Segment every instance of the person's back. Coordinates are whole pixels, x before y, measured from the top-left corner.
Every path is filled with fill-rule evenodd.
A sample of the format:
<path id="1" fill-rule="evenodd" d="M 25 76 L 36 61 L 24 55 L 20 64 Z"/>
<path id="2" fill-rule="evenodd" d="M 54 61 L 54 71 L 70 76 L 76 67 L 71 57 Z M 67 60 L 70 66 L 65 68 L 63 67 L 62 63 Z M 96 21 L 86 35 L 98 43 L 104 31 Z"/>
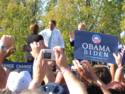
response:
<path id="1" fill-rule="evenodd" d="M 30 34 L 27 38 L 27 44 L 33 43 L 32 42 L 32 40 L 34 39 L 31 39 L 38 35 L 39 27 L 36 23 L 31 25 L 30 24 L 29 32 L 30 30 Z"/>
<path id="2" fill-rule="evenodd" d="M 31 24 L 29 28 L 29 30 L 30 34 L 28 35 L 27 40 L 26 39 L 27 44 L 23 46 L 23 50 L 25 51 L 25 58 L 27 62 L 33 62 L 34 59 L 33 58 L 31 54 L 30 53 L 31 49 L 30 48 L 30 43 L 32 43 L 34 41 L 38 39 L 39 26 L 35 23 L 36 24 Z"/>

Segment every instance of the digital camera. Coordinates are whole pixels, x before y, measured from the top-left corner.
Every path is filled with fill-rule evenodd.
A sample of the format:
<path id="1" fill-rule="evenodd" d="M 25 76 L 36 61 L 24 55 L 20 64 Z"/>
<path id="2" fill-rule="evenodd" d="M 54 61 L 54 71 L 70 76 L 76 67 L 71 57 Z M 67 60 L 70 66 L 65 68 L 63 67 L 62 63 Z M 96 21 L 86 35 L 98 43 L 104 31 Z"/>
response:
<path id="1" fill-rule="evenodd" d="M 42 55 L 43 59 L 50 60 L 50 61 L 54 61 L 55 59 L 55 55 L 53 50 L 51 49 L 42 49 Z"/>

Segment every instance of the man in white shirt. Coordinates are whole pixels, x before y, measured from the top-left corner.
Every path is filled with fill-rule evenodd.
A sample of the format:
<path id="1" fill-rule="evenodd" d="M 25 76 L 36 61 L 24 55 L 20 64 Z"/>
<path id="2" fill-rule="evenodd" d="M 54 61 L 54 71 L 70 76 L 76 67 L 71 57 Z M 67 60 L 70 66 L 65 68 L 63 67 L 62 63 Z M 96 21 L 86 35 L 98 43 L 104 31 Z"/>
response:
<path id="1" fill-rule="evenodd" d="M 42 35 L 44 40 L 45 46 L 49 48 L 49 49 L 53 49 L 54 47 L 58 46 L 62 48 L 62 51 L 64 51 L 64 41 L 62 36 L 60 30 L 56 28 L 56 21 L 54 20 L 50 20 L 49 23 L 49 28 L 43 30 L 38 34 Z M 48 61 L 48 63 L 50 67 L 51 70 L 54 71 L 56 70 L 56 64 L 52 61 Z M 46 74 L 51 77 L 47 77 L 47 76 L 44 78 L 49 78 L 49 80 L 47 79 L 45 79 L 46 84 L 47 83 L 52 80 L 53 77 L 49 74 L 51 74 L 51 72 Z"/>
<path id="2" fill-rule="evenodd" d="M 56 46 L 61 46 L 59 47 L 64 48 L 64 41 L 62 36 L 61 35 L 60 30 L 56 28 L 56 21 L 55 20 L 51 20 L 50 22 L 49 20 L 49 28 L 47 29 L 42 30 L 39 34 L 43 36 L 44 40 L 46 46 L 51 49 L 55 47 Z"/>

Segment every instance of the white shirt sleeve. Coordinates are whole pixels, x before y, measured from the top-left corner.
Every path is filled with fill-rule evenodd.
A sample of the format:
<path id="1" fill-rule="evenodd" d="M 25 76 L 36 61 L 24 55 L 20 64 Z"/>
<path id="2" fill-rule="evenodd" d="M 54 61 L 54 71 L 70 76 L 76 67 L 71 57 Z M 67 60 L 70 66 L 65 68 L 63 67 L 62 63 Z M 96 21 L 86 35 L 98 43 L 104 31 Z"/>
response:
<path id="1" fill-rule="evenodd" d="M 49 29 L 46 29 L 42 30 L 40 33 L 39 31 L 39 35 L 42 35 L 44 40 L 45 45 L 48 47 L 49 36 L 48 38 L 47 34 L 48 35 L 47 33 L 50 33 L 46 31 Z"/>
<path id="2" fill-rule="evenodd" d="M 74 39 L 72 38 L 70 38 L 70 42 L 74 41 Z"/>
<path id="3" fill-rule="evenodd" d="M 58 35 L 59 33 L 58 37 L 59 35 L 59 41 L 61 48 L 64 48 L 64 41 L 60 31 L 59 31 Z"/>
<path id="4" fill-rule="evenodd" d="M 44 30 L 40 31 L 39 34 L 40 35 L 44 34 L 43 33 L 42 31 Z"/>

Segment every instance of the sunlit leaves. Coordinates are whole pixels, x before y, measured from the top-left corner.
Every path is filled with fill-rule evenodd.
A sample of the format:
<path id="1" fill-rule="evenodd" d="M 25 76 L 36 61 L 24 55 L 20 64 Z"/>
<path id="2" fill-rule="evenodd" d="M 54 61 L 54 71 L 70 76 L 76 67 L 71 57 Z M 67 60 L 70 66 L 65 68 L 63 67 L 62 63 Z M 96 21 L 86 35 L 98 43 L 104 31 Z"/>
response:
<path id="1" fill-rule="evenodd" d="M 24 57 L 23 53 L 24 54 L 22 50 L 22 46 L 24 45 L 26 41 L 26 37 L 28 36 L 29 25 L 30 25 L 32 20 L 35 19 L 36 19 L 37 16 L 36 15 L 38 10 L 39 9 L 35 9 L 37 6 L 34 5 L 34 1 L 32 0 L 0 0 L 0 26 L 4 28 L 4 31 L 2 32 L 0 32 L 0 35 L 6 34 L 10 34 L 14 36 L 16 41 L 16 53 L 9 58 L 9 59 L 13 61 L 17 61 L 19 62 L 24 61 Z M 34 13 L 34 9 L 35 11 L 36 13 Z"/>

